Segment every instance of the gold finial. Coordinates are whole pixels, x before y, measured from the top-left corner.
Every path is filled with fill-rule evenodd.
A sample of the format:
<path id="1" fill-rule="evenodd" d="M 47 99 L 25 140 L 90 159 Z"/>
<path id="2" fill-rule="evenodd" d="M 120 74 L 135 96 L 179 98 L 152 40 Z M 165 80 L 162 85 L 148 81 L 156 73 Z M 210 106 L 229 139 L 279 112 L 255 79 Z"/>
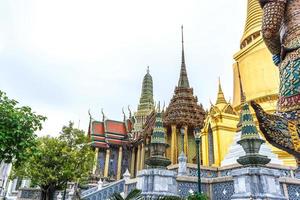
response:
<path id="1" fill-rule="evenodd" d="M 243 90 L 241 78 L 239 66 L 239 64 L 237 61 L 238 79 L 239 77 L 240 92 L 241 100 L 241 104 L 245 103 L 246 102 L 246 98 L 245 94 Z"/>
<path id="2" fill-rule="evenodd" d="M 130 119 L 132 117 L 132 113 L 130 107 L 130 105 L 128 105 L 129 117 Z"/>
<path id="3" fill-rule="evenodd" d="M 102 118 L 103 123 L 106 119 L 106 117 L 104 113 L 103 108 L 101 108 Z"/>
<path id="4" fill-rule="evenodd" d="M 209 101 L 212 107 L 214 106 L 210 98 Z"/>
<path id="5" fill-rule="evenodd" d="M 182 63 L 185 63 L 184 49 L 184 42 L 183 29 L 183 25 L 181 25 L 181 35 L 182 39 L 181 37 L 182 41 L 181 40 L 182 43 Z"/>
<path id="6" fill-rule="evenodd" d="M 182 24 L 181 29 L 182 49 L 182 53 L 180 75 L 178 83 L 178 87 L 187 88 L 189 88 L 189 83 L 187 75 L 186 67 L 185 63 L 184 48 L 183 30 L 183 26 Z"/>
<path id="7" fill-rule="evenodd" d="M 220 76 L 218 80 L 219 80 L 218 90 L 218 94 L 216 104 L 226 103 L 225 104 L 227 103 L 225 98 L 224 95 L 223 91 L 222 90 L 220 78 Z"/>
<path id="8" fill-rule="evenodd" d="M 126 121 L 126 115 L 124 111 L 124 107 L 122 107 L 123 119 L 123 121 Z"/>

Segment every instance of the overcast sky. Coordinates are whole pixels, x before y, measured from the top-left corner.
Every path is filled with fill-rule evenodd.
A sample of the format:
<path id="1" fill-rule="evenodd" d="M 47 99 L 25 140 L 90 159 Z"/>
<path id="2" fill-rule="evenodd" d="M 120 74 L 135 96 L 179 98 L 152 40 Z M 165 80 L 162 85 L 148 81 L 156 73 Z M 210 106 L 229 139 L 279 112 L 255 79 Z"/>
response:
<path id="1" fill-rule="evenodd" d="M 142 80 L 148 64 L 154 83 L 154 95 L 156 101 L 164 101 L 168 104 L 178 80 L 179 76 L 181 53 L 181 38 L 180 25 L 184 25 L 185 48 L 188 77 L 196 95 L 205 108 L 209 108 L 209 100 L 215 103 L 217 92 L 218 77 L 220 76 L 224 92 L 227 100 L 232 99 L 233 90 L 232 70 L 233 56 L 239 49 L 239 43 L 243 32 L 246 15 L 247 0 L 217 0 L 211 1 L 187 0 L 71 0 L 0 0 L 0 89 L 6 92 L 9 97 L 17 100 L 23 105 L 31 106 L 37 113 L 45 115 L 48 119 L 44 124 L 44 128 L 38 135 L 53 135 L 58 134 L 62 126 L 71 120 L 82 129 L 87 130 L 88 126 L 88 108 L 95 119 L 101 119 L 101 107 L 109 119 L 122 120 L 122 107 L 129 105 L 135 111 L 140 96 Z"/>

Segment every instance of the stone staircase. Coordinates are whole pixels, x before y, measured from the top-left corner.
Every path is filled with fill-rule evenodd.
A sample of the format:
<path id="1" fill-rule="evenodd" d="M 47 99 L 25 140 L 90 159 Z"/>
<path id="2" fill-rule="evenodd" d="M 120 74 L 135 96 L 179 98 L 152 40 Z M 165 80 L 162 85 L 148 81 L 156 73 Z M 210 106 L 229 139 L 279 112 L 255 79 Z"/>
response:
<path id="1" fill-rule="evenodd" d="M 94 187 L 82 192 L 81 195 L 81 199 L 88 200 L 106 200 L 110 198 L 113 193 L 123 193 L 125 189 L 125 181 L 126 180 L 122 179 L 121 180 L 111 183 L 107 185 L 102 186 Z"/>

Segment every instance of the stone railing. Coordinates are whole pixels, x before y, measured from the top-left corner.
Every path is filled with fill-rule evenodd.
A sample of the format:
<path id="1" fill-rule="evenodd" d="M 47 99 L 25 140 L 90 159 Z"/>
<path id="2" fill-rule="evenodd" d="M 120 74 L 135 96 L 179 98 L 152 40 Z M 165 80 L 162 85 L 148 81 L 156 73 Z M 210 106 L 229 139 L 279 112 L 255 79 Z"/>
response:
<path id="1" fill-rule="evenodd" d="M 201 166 L 201 178 L 213 178 L 218 176 L 218 172 L 217 168 L 213 167 L 209 167 Z M 195 164 L 187 163 L 187 176 L 197 177 L 198 176 L 197 165 Z M 176 171 L 177 173 L 178 168 L 178 164 L 176 164 L 168 167 L 169 170 Z"/>
<path id="2" fill-rule="evenodd" d="M 213 167 L 201 166 L 201 178 L 209 178 L 224 177 L 231 176 L 232 169 L 233 170 L 239 168 L 243 167 L 242 166 L 238 164 L 234 164 L 236 165 L 231 165 L 223 167 Z M 293 167 L 289 167 L 280 165 L 272 164 L 268 164 L 267 167 L 279 170 L 281 174 L 281 177 L 294 177 L 294 172 L 295 168 Z M 187 176 L 197 177 L 198 176 L 197 165 L 195 164 L 187 163 Z M 176 171 L 177 173 L 178 168 L 178 164 L 176 164 L 168 167 L 169 170 Z"/>
<path id="3" fill-rule="evenodd" d="M 95 187 L 81 193 L 81 199 L 90 200 L 106 200 L 110 198 L 112 194 L 117 193 L 123 193 L 125 188 L 125 180 L 124 179 L 117 181 L 101 188 Z"/>
<path id="4" fill-rule="evenodd" d="M 125 196 L 129 194 L 132 190 L 136 189 L 137 183 L 137 178 L 133 178 L 135 179 L 125 179 Z"/>
<path id="5" fill-rule="evenodd" d="M 203 193 L 207 194 L 210 198 L 211 200 L 228 199 L 233 195 L 234 191 L 234 186 L 232 177 L 218 177 L 214 178 L 201 178 L 201 188 Z M 197 181 L 198 181 L 197 177 L 185 176 L 179 176 L 177 177 L 178 189 L 178 194 L 182 197 L 187 197 L 189 194 L 194 193 L 198 191 L 198 185 Z"/>

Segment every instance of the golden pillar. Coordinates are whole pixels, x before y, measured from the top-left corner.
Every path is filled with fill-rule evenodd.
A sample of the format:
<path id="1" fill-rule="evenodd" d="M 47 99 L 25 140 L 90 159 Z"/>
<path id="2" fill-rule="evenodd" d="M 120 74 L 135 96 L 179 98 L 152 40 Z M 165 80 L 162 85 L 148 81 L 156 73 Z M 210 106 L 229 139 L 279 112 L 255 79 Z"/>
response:
<path id="1" fill-rule="evenodd" d="M 93 175 L 96 171 L 98 162 L 98 156 L 99 148 L 97 147 L 96 146 L 95 151 L 94 165 L 93 168 Z"/>
<path id="2" fill-rule="evenodd" d="M 122 150 L 123 152 L 122 147 L 121 145 L 119 148 L 118 158 L 118 162 L 117 175 L 117 180 L 120 180 L 121 178 L 121 174 L 122 160 Z"/>
<path id="3" fill-rule="evenodd" d="M 201 157 L 203 161 L 203 165 L 206 166 L 210 165 L 209 164 L 208 151 L 208 137 L 206 132 L 202 137 L 201 140 L 202 145 L 199 147 L 203 147 L 200 149 L 202 153 L 202 157 Z"/>
<path id="4" fill-rule="evenodd" d="M 135 147 L 133 147 L 131 157 L 130 171 L 132 178 L 134 176 L 135 162 Z"/>
<path id="5" fill-rule="evenodd" d="M 221 157 L 220 153 L 221 155 L 220 148 L 220 141 L 221 143 L 219 136 L 219 131 L 217 130 L 213 132 L 213 139 L 214 137 L 213 146 L 215 158 L 215 164 L 216 166 L 220 166 L 221 162 Z"/>
<path id="6" fill-rule="evenodd" d="M 165 155 L 166 157 L 170 159 L 171 157 L 171 153 L 170 155 L 171 149 L 172 148 L 166 148 Z M 168 134 L 165 134 L 165 140 L 167 144 L 171 144 L 170 137 L 168 137 Z M 165 129 L 164 127 L 165 133 L 168 133 L 168 129 L 166 127 Z"/>
<path id="7" fill-rule="evenodd" d="M 140 159 L 141 161 L 140 157 L 141 153 L 140 154 L 141 148 L 139 144 L 138 146 L 137 154 L 136 165 L 136 174 L 140 169 Z"/>
<path id="8" fill-rule="evenodd" d="M 140 166 L 140 170 L 144 169 L 144 165 L 145 155 L 145 146 L 143 142 L 141 145 L 141 157 Z"/>
<path id="9" fill-rule="evenodd" d="M 110 153 L 110 149 L 107 149 L 106 152 L 105 164 L 104 171 L 104 177 L 108 177 L 109 163 Z"/>
<path id="10" fill-rule="evenodd" d="M 176 162 L 176 148 L 177 144 L 176 139 L 176 125 L 171 125 L 171 160 L 172 164 L 175 164 Z"/>
<path id="11" fill-rule="evenodd" d="M 186 157 L 189 158 L 188 155 L 188 127 L 186 126 L 184 126 L 184 142 L 183 140 L 184 144 L 184 152 Z M 188 160 L 189 162 L 189 159 Z"/>

